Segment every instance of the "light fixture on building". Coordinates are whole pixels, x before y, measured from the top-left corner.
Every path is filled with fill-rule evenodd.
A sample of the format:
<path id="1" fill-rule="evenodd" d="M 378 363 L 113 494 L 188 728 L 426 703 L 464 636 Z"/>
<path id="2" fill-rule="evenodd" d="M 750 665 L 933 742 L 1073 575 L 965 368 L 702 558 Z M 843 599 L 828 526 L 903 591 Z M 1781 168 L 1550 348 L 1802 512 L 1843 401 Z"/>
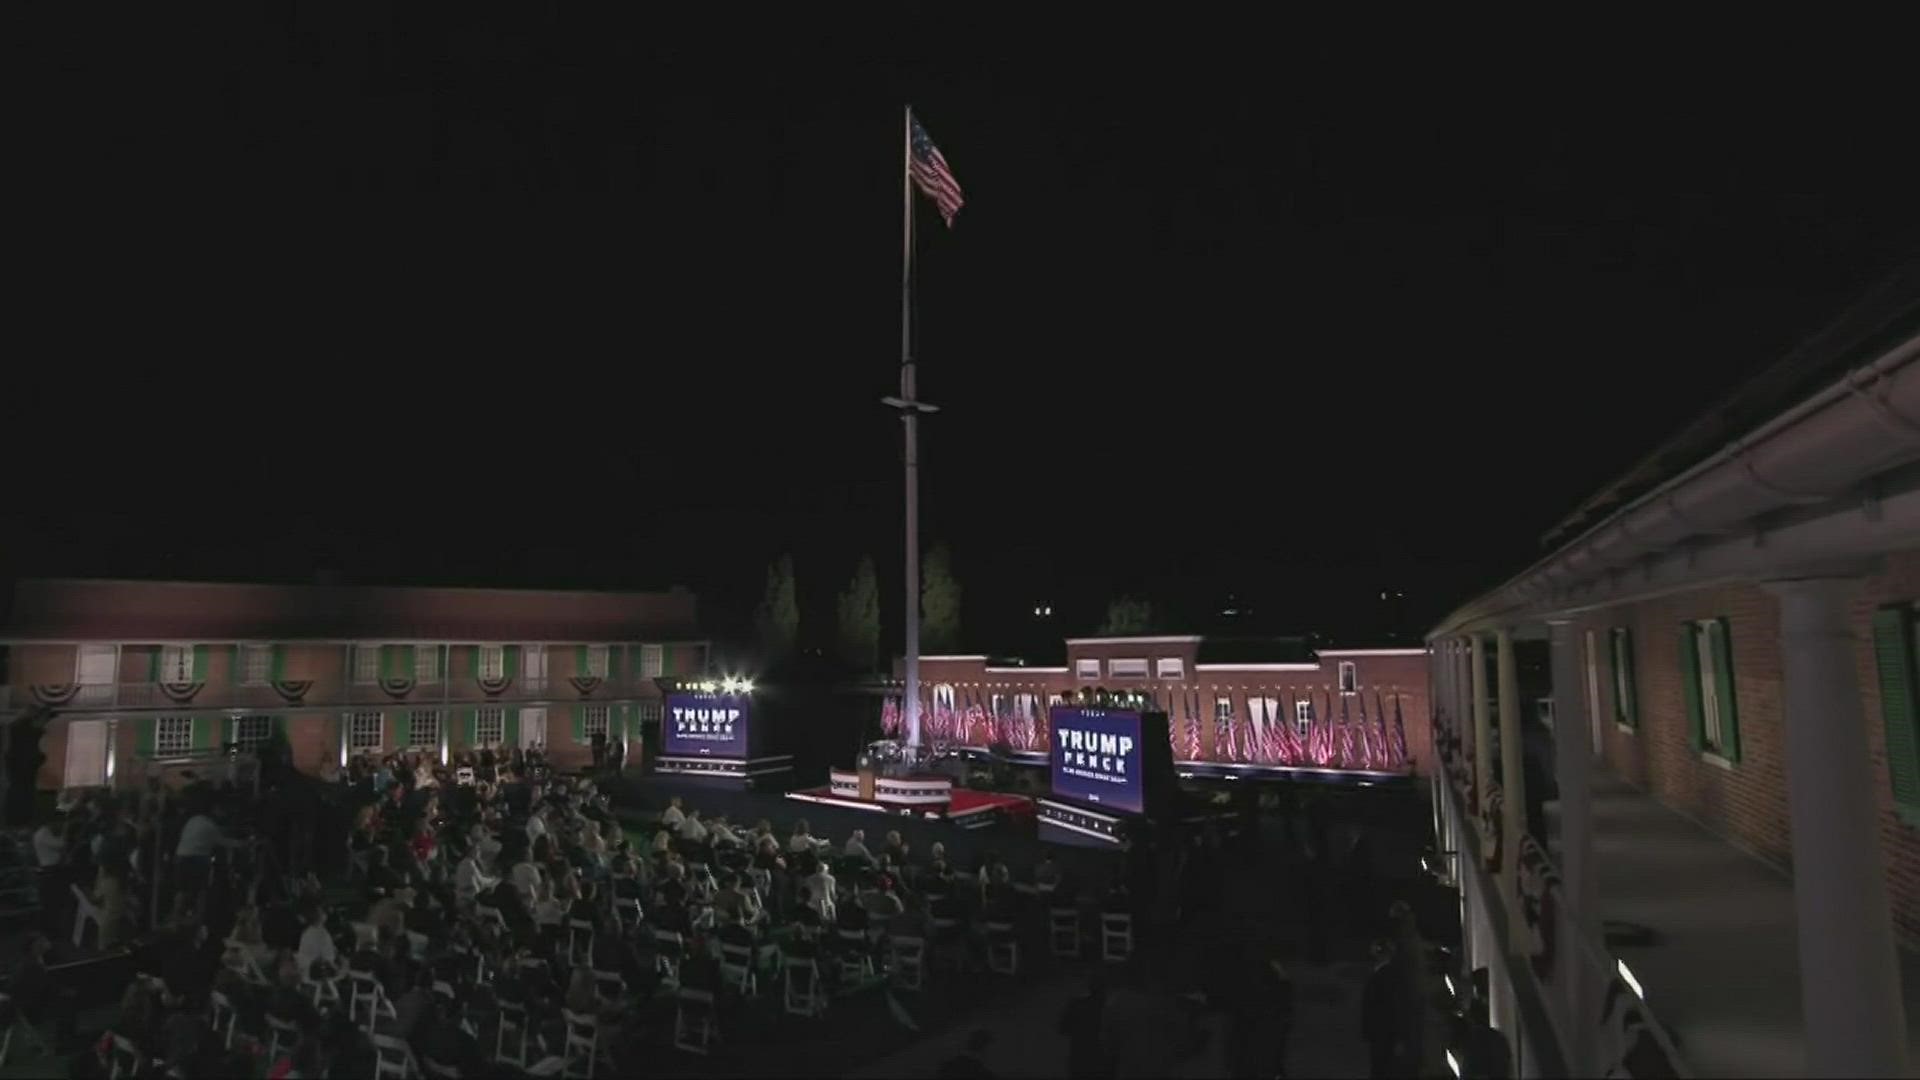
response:
<path id="1" fill-rule="evenodd" d="M 1618 973 L 1623 981 L 1641 1000 L 1645 1002 L 1645 995 L 1641 985 L 1623 960 L 1616 959 L 1616 965 Z"/>

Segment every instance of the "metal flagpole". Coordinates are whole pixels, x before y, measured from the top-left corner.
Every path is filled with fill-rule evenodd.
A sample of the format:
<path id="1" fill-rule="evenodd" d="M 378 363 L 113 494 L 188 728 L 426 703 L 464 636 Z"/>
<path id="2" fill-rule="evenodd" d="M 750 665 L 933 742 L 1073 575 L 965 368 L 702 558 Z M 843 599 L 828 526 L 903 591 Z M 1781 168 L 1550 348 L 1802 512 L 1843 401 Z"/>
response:
<path id="1" fill-rule="evenodd" d="M 911 335 L 911 283 L 913 244 L 913 183 L 911 174 L 912 120 L 910 105 L 903 116 L 903 250 L 901 290 L 901 343 L 900 398 L 885 400 L 901 412 L 904 425 L 905 510 L 905 636 L 903 720 L 909 757 L 917 757 L 921 742 L 919 675 L 920 602 L 918 520 L 918 415 L 922 408 L 916 399 L 916 381 Z"/>

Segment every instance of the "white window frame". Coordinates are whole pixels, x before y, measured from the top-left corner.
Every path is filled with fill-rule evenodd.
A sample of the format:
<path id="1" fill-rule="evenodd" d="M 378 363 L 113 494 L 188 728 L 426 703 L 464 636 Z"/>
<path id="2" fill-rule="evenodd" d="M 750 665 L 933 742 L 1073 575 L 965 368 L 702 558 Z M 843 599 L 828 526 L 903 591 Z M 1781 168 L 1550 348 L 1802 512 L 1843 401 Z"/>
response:
<path id="1" fill-rule="evenodd" d="M 1007 695 L 993 692 L 990 696 L 990 716 L 997 718 L 1006 715 L 1005 708 L 1007 701 Z"/>
<path id="2" fill-rule="evenodd" d="M 1231 696 L 1223 695 L 1216 695 L 1214 705 L 1214 722 L 1218 727 L 1230 723 L 1234 718 L 1234 708 Z"/>
<path id="3" fill-rule="evenodd" d="M 664 647 L 659 644 L 642 644 L 641 649 L 641 677 L 646 678 L 657 678 L 662 676 L 664 668 Z"/>
<path id="4" fill-rule="evenodd" d="M 1098 680 L 1101 676 L 1101 661 L 1097 658 L 1081 658 L 1075 661 L 1075 672 L 1076 678 L 1083 679 Z"/>
<path id="5" fill-rule="evenodd" d="M 1603 751 L 1601 696 L 1602 679 L 1600 669 L 1598 634 L 1596 630 L 1587 629 L 1584 636 L 1587 702 L 1591 727 L 1593 731 L 1593 752 L 1597 756 Z M 1623 725 L 1616 725 L 1621 731 L 1630 732 L 1634 730 Z"/>
<path id="6" fill-rule="evenodd" d="M 271 681 L 273 657 L 273 645 L 244 644 L 239 647 L 239 670 L 236 674 L 238 685 L 252 687 L 267 686 Z"/>
<path id="7" fill-rule="evenodd" d="M 381 645 L 355 644 L 352 648 L 350 678 L 355 685 L 369 685 L 377 683 L 380 677 L 381 663 Z"/>
<path id="8" fill-rule="evenodd" d="M 581 736 L 583 741 L 590 743 L 596 731 L 596 720 L 598 729 L 597 733 L 610 740 L 612 736 L 611 727 L 611 707 L 606 705 L 588 705 L 582 707 L 581 722 Z"/>
<path id="9" fill-rule="evenodd" d="M 231 716 L 229 720 L 229 729 L 232 742 L 242 750 L 253 751 L 271 739 L 273 732 L 273 716 L 266 714 L 244 714 Z M 249 732 L 249 725 L 257 725 L 255 731 Z"/>
<path id="10" fill-rule="evenodd" d="M 1149 661 L 1145 658 L 1113 658 L 1108 661 L 1108 673 L 1111 678 L 1146 679 L 1150 672 Z"/>
<path id="11" fill-rule="evenodd" d="M 1718 620 L 1700 620 L 1692 624 L 1695 636 L 1696 670 L 1701 699 L 1702 719 L 1702 742 L 1705 752 L 1716 757 L 1725 757 L 1725 730 L 1721 712 L 1724 689 L 1718 683 L 1717 649 L 1716 640 L 1719 625 Z"/>
<path id="12" fill-rule="evenodd" d="M 656 701 L 642 701 L 637 704 L 636 721 L 641 724 L 660 722 L 663 712 L 663 703 Z"/>
<path id="13" fill-rule="evenodd" d="M 1166 680 L 1184 680 L 1184 657 L 1161 657 L 1156 660 L 1156 674 L 1158 678 Z"/>
<path id="14" fill-rule="evenodd" d="M 415 682 L 421 684 L 432 684 L 440 681 L 442 666 L 440 657 L 441 649 L 436 645 L 416 645 L 413 651 L 413 677 Z"/>
<path id="15" fill-rule="evenodd" d="M 161 646 L 159 665 L 159 681 L 164 684 L 177 685 L 191 683 L 196 673 L 194 669 L 195 650 L 192 645 L 171 644 Z"/>
<path id="16" fill-rule="evenodd" d="M 1050 692 L 1047 696 L 1047 705 L 1050 709 L 1053 706 L 1064 704 L 1064 695 L 1057 692 Z"/>
<path id="17" fill-rule="evenodd" d="M 950 684 L 941 683 L 934 686 L 932 694 L 932 702 L 935 709 L 943 708 L 951 709 L 955 708 L 956 695 L 955 688 Z"/>
<path id="18" fill-rule="evenodd" d="M 610 646 L 603 644 L 586 646 L 586 670 L 582 673 L 585 677 L 596 678 L 606 678 L 610 669 Z"/>
<path id="19" fill-rule="evenodd" d="M 195 747 L 195 718 L 191 716 L 159 716 L 154 719 L 153 752 L 156 758 L 175 758 L 189 755 Z"/>
<path id="20" fill-rule="evenodd" d="M 505 709 L 500 707 L 482 707 L 475 710 L 473 731 L 475 745 L 482 747 L 497 747 L 505 743 Z"/>
<path id="21" fill-rule="evenodd" d="M 498 682 L 505 677 L 505 648 L 501 645 L 482 645 L 478 647 L 476 678 Z"/>
<path id="22" fill-rule="evenodd" d="M 74 683 L 80 686 L 110 686 L 116 682 L 118 649 L 112 645 L 82 644 L 76 650 Z M 87 662 L 91 658 L 97 661 L 105 658 L 104 671 L 96 670 L 89 675 Z"/>
<path id="23" fill-rule="evenodd" d="M 524 644 L 521 649 L 522 677 L 532 680 L 544 680 L 547 675 L 547 652 L 545 644 Z"/>
<path id="24" fill-rule="evenodd" d="M 1312 720 L 1312 705 L 1310 701 L 1305 699 L 1295 699 L 1295 729 L 1297 735 L 1304 738 L 1310 733 Z"/>
<path id="25" fill-rule="evenodd" d="M 408 745 L 399 749 L 416 751 L 425 750 L 437 750 L 441 744 L 445 720 L 442 710 L 436 709 L 410 709 L 408 713 Z M 430 740 L 421 740 L 422 720 L 427 721 L 432 728 L 433 736 Z"/>
<path id="26" fill-rule="evenodd" d="M 1338 676 L 1340 692 L 1346 695 L 1357 694 L 1359 690 L 1357 664 L 1352 661 L 1340 661 L 1338 667 Z"/>
<path id="27" fill-rule="evenodd" d="M 376 711 L 348 713 L 348 749 L 350 753 L 372 752 L 377 753 L 385 749 L 386 724 L 384 712 Z M 369 730 L 373 733 L 370 740 L 364 737 Z"/>

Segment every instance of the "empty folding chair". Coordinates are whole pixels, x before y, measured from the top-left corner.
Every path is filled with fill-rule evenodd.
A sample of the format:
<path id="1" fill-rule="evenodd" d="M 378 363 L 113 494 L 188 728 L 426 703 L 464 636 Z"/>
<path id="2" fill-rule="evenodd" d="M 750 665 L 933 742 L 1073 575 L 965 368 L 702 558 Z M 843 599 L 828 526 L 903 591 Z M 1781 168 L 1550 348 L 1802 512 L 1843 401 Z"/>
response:
<path id="1" fill-rule="evenodd" d="M 675 1048 L 703 1055 L 707 1054 L 711 1043 L 718 1039 L 718 1017 L 713 994 L 709 991 L 681 988 L 678 992 L 675 1025 Z"/>
<path id="2" fill-rule="evenodd" d="M 1109 962 L 1125 962 L 1131 955 L 1133 947 L 1132 915 L 1124 913 L 1102 913 L 1101 918 L 1101 947 L 1103 960 Z"/>
<path id="3" fill-rule="evenodd" d="M 395 1019 L 397 1013 L 391 1001 L 387 998 L 384 989 L 373 974 L 350 969 L 348 974 L 351 984 L 351 997 L 349 1003 L 349 1019 L 372 1034 L 379 1019 Z M 360 1018 L 364 1008 L 366 1016 L 363 1023 Z"/>
<path id="4" fill-rule="evenodd" d="M 562 1076 L 592 1080 L 596 1063 L 602 1053 L 598 1038 L 598 1021 L 596 1016 L 562 1009 L 566 1035 Z"/>
<path id="5" fill-rule="evenodd" d="M 579 919 L 570 919 L 567 925 L 569 963 L 573 965 L 591 964 L 593 948 L 594 928 L 591 922 Z"/>
<path id="6" fill-rule="evenodd" d="M 889 940 L 889 972 L 892 983 L 896 988 L 904 990 L 920 990 L 924 987 L 926 943 L 923 938 L 912 936 L 895 936 Z"/>
<path id="7" fill-rule="evenodd" d="M 296 1023 L 268 1013 L 265 1018 L 268 1029 L 268 1056 L 270 1061 L 277 1061 L 284 1051 L 289 1051 L 297 1047 L 301 1039 L 300 1029 Z"/>
<path id="8" fill-rule="evenodd" d="M 70 889 L 75 899 L 76 910 L 72 941 L 73 945 L 76 949 L 82 946 L 86 929 L 89 923 L 94 927 L 97 936 L 103 929 L 103 913 L 92 901 L 91 897 L 77 885 L 70 885 Z"/>
<path id="9" fill-rule="evenodd" d="M 820 1016 L 826 1011 L 827 1001 L 817 963 L 812 957 L 800 958 L 789 956 L 784 958 L 784 1009 L 788 1014 L 812 1018 Z"/>
<path id="10" fill-rule="evenodd" d="M 522 1069 L 527 1069 L 528 1018 L 523 1005 L 507 1001 L 499 1001 L 494 1059 L 495 1064 L 509 1064 Z"/>
<path id="11" fill-rule="evenodd" d="M 371 1037 L 376 1049 L 376 1078 L 393 1077 L 397 1080 L 410 1080 L 420 1074 L 408 1042 L 396 1037 L 373 1032 Z"/>
<path id="12" fill-rule="evenodd" d="M 1019 966 L 1019 945 L 1012 923 L 991 922 L 986 924 L 987 938 L 987 960 L 989 970 L 997 974 L 1017 975 Z"/>
<path id="13" fill-rule="evenodd" d="M 109 1032 L 109 1080 L 120 1080 L 124 1077 L 132 1077 L 145 1071 L 148 1061 L 147 1056 L 130 1040 L 117 1033 Z"/>
<path id="14" fill-rule="evenodd" d="M 1049 943 L 1052 956 L 1064 958 L 1078 958 L 1081 950 L 1080 932 L 1081 922 L 1079 910 L 1069 907 L 1054 907 L 1049 909 Z"/>
<path id="15" fill-rule="evenodd" d="M 757 975 L 754 965 L 754 951 L 752 947 L 722 942 L 720 946 L 720 970 L 723 985 L 733 990 L 743 998 L 751 999 L 757 997 Z"/>
<path id="16" fill-rule="evenodd" d="M 220 1036 L 223 1047 L 231 1049 L 238 1017 L 237 1010 L 227 995 L 217 989 L 209 994 L 209 1019 L 214 1032 Z"/>

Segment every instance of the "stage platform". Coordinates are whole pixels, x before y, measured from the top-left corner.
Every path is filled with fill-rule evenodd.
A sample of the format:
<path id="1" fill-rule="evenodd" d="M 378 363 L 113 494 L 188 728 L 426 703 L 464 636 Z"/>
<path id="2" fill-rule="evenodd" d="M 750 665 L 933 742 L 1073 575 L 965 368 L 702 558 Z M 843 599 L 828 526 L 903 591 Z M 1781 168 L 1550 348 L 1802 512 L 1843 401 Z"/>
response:
<path id="1" fill-rule="evenodd" d="M 1035 811 L 1034 800 L 1027 796 L 953 788 L 948 800 L 941 804 L 931 805 L 924 802 L 899 802 L 880 799 L 870 802 L 836 791 L 834 785 L 789 791 L 786 799 L 866 812 L 919 817 L 930 820 L 951 822 L 964 828 L 982 828 L 1007 818 L 1020 819 L 1032 817 Z"/>
<path id="2" fill-rule="evenodd" d="M 1320 766 L 1225 762 L 1176 759 L 1173 764 L 1180 779 L 1209 779 L 1296 782 L 1367 787 L 1392 785 L 1410 782 L 1413 774 L 1402 771 L 1354 769 Z M 977 761 L 995 761 L 1018 767 L 1045 769 L 1049 764 L 1049 755 L 1043 751 L 996 751 L 979 747 L 965 747 L 958 752 L 967 759 Z"/>

